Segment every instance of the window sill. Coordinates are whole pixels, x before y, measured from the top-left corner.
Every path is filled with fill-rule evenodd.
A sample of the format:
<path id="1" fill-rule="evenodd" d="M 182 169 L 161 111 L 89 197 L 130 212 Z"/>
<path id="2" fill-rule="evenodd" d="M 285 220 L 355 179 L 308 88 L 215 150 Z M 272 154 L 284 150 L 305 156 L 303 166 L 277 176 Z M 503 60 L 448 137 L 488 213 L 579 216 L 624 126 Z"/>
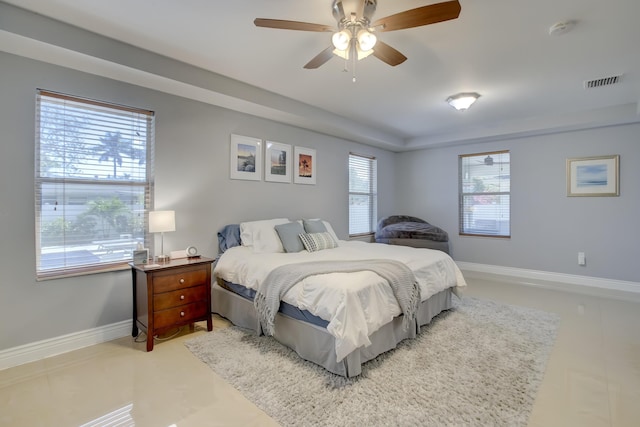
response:
<path id="1" fill-rule="evenodd" d="M 67 278 L 80 276 L 121 271 L 129 270 L 130 268 L 129 263 L 119 263 L 106 266 L 94 266 L 47 272 L 41 272 L 37 273 L 36 281 L 43 281 Z"/>
<path id="2" fill-rule="evenodd" d="M 371 232 L 373 233 L 366 233 L 351 235 L 349 235 L 348 240 L 351 241 L 361 241 L 369 243 L 374 242 L 374 239 L 375 233 Z"/>

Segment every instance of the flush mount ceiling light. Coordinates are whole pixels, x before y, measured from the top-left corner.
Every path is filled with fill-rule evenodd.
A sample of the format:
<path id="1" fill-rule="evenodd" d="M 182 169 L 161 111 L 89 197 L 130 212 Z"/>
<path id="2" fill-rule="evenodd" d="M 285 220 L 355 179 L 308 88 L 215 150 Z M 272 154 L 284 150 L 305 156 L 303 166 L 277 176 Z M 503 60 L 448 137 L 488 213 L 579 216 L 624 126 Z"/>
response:
<path id="1" fill-rule="evenodd" d="M 481 95 L 477 93 L 473 92 L 467 92 L 465 93 L 459 93 L 455 95 L 450 96 L 446 101 L 455 109 L 460 111 L 467 110 Z"/>
<path id="2" fill-rule="evenodd" d="M 555 36 L 564 34 L 572 30 L 575 25 L 576 21 L 570 20 L 565 21 L 561 21 L 554 24 L 549 28 L 549 35 L 555 35 Z"/>

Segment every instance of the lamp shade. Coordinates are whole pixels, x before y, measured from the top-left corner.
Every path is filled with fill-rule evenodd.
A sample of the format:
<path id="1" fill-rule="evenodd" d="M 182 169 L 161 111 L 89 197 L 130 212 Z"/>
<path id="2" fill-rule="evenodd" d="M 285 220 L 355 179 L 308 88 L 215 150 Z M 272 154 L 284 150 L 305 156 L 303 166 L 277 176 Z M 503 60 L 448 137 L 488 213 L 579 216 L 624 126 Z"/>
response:
<path id="1" fill-rule="evenodd" d="M 160 232 L 168 232 L 175 231 L 175 211 L 171 210 L 164 211 L 153 211 L 149 212 L 149 232 L 153 233 Z"/>

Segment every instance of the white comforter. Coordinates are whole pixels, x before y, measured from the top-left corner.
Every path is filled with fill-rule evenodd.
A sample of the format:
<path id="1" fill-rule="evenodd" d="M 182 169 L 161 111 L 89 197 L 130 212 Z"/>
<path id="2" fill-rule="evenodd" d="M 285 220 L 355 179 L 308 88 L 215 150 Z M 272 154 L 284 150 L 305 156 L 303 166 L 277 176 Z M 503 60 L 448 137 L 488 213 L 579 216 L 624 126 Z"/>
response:
<path id="1" fill-rule="evenodd" d="M 307 311 L 329 322 L 326 330 L 335 337 L 337 362 L 359 347 L 370 345 L 369 335 L 402 313 L 390 287 L 384 279 L 369 270 L 355 273 L 335 273 L 312 276 L 301 281 L 284 295 L 283 301 Z M 254 253 L 250 247 L 238 246 L 226 251 L 215 266 L 214 275 L 228 281 L 256 290 L 272 269 L 281 265 L 318 260 L 342 260 L 392 259 L 405 263 L 414 273 L 419 284 L 423 301 L 446 288 L 459 288 L 467 285 L 454 260 L 444 252 L 433 250 L 391 245 L 350 241 L 340 241 L 337 248 L 310 253 L 306 251 L 295 253 Z"/>

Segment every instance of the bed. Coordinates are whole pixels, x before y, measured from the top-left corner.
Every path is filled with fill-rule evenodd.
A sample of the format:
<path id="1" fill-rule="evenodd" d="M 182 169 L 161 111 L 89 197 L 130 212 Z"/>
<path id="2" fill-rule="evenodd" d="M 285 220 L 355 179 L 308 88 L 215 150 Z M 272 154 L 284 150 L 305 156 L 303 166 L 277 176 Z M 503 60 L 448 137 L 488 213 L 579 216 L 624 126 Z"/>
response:
<path id="1" fill-rule="evenodd" d="M 215 265 L 213 273 L 217 283 L 212 286 L 212 311 L 230 320 L 233 324 L 269 335 L 298 353 L 302 358 L 313 362 L 338 375 L 352 377 L 360 374 L 362 364 L 395 347 L 402 340 L 415 337 L 420 329 L 440 313 L 451 308 L 453 295 L 466 285 L 462 274 L 452 259 L 445 252 L 401 246 L 339 240 L 328 222 L 320 220 L 289 221 L 285 218 L 228 225 L 218 233 L 221 254 Z M 270 301 L 269 290 L 290 282 L 278 297 L 272 318 L 265 320 L 263 299 Z M 412 285 L 399 286 L 396 279 L 408 272 Z M 401 272 L 394 276 L 387 276 L 386 266 Z M 417 289 L 418 298 L 412 311 L 411 295 Z M 304 270 L 301 276 L 287 277 L 299 270 Z"/>
<path id="2" fill-rule="evenodd" d="M 422 219 L 416 217 L 405 215 L 392 215 L 381 219 L 378 223 L 375 235 L 375 242 L 396 245 L 402 245 L 423 248 L 436 249 L 449 253 L 448 233 L 439 227 L 433 225 Z"/>

